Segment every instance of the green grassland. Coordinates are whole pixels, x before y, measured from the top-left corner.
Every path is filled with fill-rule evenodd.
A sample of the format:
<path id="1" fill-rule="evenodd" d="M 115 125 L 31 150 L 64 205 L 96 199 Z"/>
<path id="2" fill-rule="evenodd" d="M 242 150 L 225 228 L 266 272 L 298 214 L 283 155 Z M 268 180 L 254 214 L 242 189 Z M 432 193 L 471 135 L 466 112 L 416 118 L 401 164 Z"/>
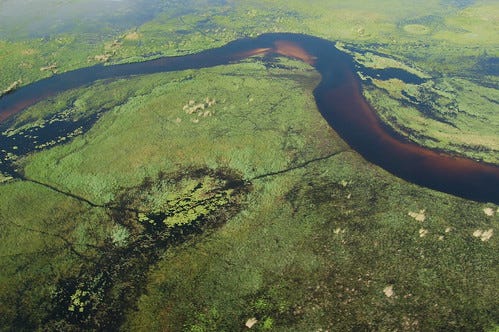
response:
<path id="1" fill-rule="evenodd" d="M 473 202 L 410 184 L 363 160 L 328 125 L 317 111 L 311 91 L 321 78 L 310 66 L 281 57 L 270 63 L 258 57 L 238 63 L 214 68 L 148 75 L 96 83 L 40 102 L 15 118 L 3 132 L 9 136 L 47 125 L 56 114 L 75 121 L 99 113 L 98 121 L 88 130 L 13 157 L 22 180 L 0 175 L 0 330 L 242 331 L 252 321 L 254 331 L 430 331 L 437 330 L 492 331 L 499 325 L 498 258 L 499 206 Z M 204 0 L 184 11 L 180 5 L 127 32 L 80 35 L 72 31 L 45 39 L 0 41 L 0 91 L 20 78 L 24 85 L 48 75 L 94 64 L 132 62 L 164 55 L 179 55 L 219 46 L 235 38 L 273 31 L 302 32 L 344 42 L 340 46 L 368 68 L 401 68 L 426 79 L 422 84 L 411 84 L 396 79 L 364 81 L 364 93 L 383 121 L 420 144 L 499 164 L 497 75 L 482 75 L 479 62 L 498 56 L 496 6 L 492 1 L 478 1 L 464 8 L 427 1 L 409 6 L 408 2 L 384 1 L 384 6 L 355 2 L 316 1 L 315 6 L 296 1 L 277 2 L 250 0 L 211 6 Z M 56 64 L 57 68 L 41 71 L 41 67 Z"/>

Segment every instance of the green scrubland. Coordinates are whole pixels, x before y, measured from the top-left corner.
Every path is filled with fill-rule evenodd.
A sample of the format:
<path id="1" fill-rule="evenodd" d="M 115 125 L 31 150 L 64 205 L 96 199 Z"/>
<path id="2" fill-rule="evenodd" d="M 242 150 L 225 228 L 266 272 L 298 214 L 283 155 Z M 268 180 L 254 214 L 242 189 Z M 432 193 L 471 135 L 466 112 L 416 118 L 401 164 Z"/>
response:
<path id="1" fill-rule="evenodd" d="M 410 184 L 365 161 L 328 126 L 317 110 L 311 92 L 321 77 L 308 65 L 285 58 L 268 59 L 257 57 L 239 63 L 206 69 L 156 74 L 95 83 L 37 103 L 1 128 L 4 138 L 48 126 L 54 118 L 71 123 L 99 114 L 91 127 L 38 147 L 28 154 L 11 152 L 12 160 L 21 177 L 0 176 L 0 330 L 242 331 L 299 331 L 430 330 L 495 331 L 498 326 L 498 205 L 473 202 Z M 0 90 L 19 79 L 23 85 L 50 75 L 102 62 L 107 64 L 140 61 L 159 56 L 185 54 L 218 46 L 236 38 L 274 31 L 301 32 L 343 42 L 339 46 L 355 58 L 363 81 L 364 94 L 385 123 L 422 145 L 498 164 L 497 72 L 485 72 L 484 66 L 498 57 L 496 3 L 483 1 L 461 6 L 459 2 L 426 1 L 411 6 L 406 2 L 384 1 L 384 6 L 355 2 L 316 1 L 314 6 L 298 1 L 274 2 L 251 0 L 210 6 L 204 1 L 184 12 L 181 4 L 136 28 L 111 35 L 80 35 L 73 30 L 43 39 L 0 40 Z M 423 78 L 422 84 L 370 77 L 368 69 L 399 68 Z"/>

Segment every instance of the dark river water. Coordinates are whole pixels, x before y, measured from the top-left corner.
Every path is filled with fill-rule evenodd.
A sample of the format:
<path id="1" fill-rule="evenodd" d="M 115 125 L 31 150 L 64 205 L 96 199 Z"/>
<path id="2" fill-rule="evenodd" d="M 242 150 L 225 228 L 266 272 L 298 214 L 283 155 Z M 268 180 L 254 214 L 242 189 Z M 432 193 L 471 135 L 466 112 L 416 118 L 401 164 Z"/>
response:
<path id="1" fill-rule="evenodd" d="M 278 33 L 262 35 L 256 38 L 236 40 L 222 47 L 190 55 L 175 57 L 167 57 L 139 63 L 107 66 L 98 65 L 68 72 L 39 81 L 15 91 L 0 99 L 0 122 L 5 122 L 10 117 L 39 101 L 63 91 L 89 84 L 97 80 L 143 74 L 201 68 L 227 64 L 257 54 L 278 54 L 300 59 L 312 65 L 322 75 L 322 80 L 314 90 L 314 94 L 318 108 L 331 127 L 354 149 L 366 159 L 393 174 L 412 183 L 475 201 L 499 203 L 499 167 L 456 156 L 449 155 L 421 147 L 403 138 L 381 123 L 375 112 L 363 97 L 359 78 L 356 74 L 351 57 L 335 48 L 332 42 L 306 35 Z M 384 74 L 401 76 L 398 72 Z"/>

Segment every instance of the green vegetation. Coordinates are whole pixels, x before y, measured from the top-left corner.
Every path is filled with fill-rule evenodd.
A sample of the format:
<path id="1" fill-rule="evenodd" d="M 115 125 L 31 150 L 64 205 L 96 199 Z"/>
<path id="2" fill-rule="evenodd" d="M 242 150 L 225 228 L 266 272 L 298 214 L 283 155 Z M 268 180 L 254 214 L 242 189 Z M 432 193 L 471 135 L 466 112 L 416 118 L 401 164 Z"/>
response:
<path id="1" fill-rule="evenodd" d="M 374 106 L 382 120 L 404 135 L 419 144 L 433 148 L 441 149 L 493 163 L 499 164 L 499 142 L 496 129 L 499 125 L 499 115 L 495 111 L 499 97 L 499 90 L 481 86 L 466 79 L 449 79 L 445 78 L 428 81 L 419 85 L 408 84 L 396 79 L 385 80 L 385 81 L 373 79 L 373 86 L 367 86 L 363 92 L 370 104 Z"/>
<path id="2" fill-rule="evenodd" d="M 58 122 L 69 123 L 94 118 L 91 127 L 73 131 L 35 148 L 31 154 L 13 150 L 7 154 L 24 178 L 0 175 L 0 330 L 28 330 L 239 331 L 250 325 L 254 331 L 470 330 L 495 331 L 499 323 L 498 258 L 499 206 L 465 200 L 410 184 L 365 161 L 345 144 L 318 114 L 311 91 L 321 78 L 306 64 L 283 58 L 272 60 L 256 57 L 241 63 L 206 69 L 140 76 L 124 80 L 97 82 L 38 103 L 1 128 L 3 135 L 30 138 L 32 131 Z M 180 55 L 222 45 L 235 38 L 276 31 L 302 32 L 344 42 L 340 46 L 367 69 L 398 68 L 424 79 L 421 84 L 373 77 L 364 81 L 364 94 L 384 122 L 421 144 L 498 164 L 498 77 L 483 71 L 483 64 L 499 55 L 497 40 L 497 3 L 478 0 L 468 7 L 442 6 L 439 1 L 367 3 L 363 1 L 343 2 L 315 0 L 314 6 L 302 1 L 278 2 L 252 0 L 214 5 L 198 0 L 187 11 L 180 2 L 170 1 L 170 10 L 129 31 L 78 34 L 70 31 L 46 38 L 0 41 L 0 92 L 19 79 L 24 85 L 48 75 L 98 63 L 134 62 L 165 55 Z"/>
<path id="3" fill-rule="evenodd" d="M 496 115 L 493 111 L 497 98 L 490 97 L 491 89 L 495 92 L 498 84 L 497 77 L 483 70 L 483 64 L 491 61 L 499 55 L 496 39 L 497 23 L 497 5 L 491 1 L 479 1 L 469 7 L 442 6 L 438 0 L 414 3 L 389 1 L 384 5 L 366 5 L 364 1 L 354 1 L 347 4 L 316 0 L 314 6 L 296 1 L 289 1 L 270 5 L 267 1 L 252 0 L 232 5 L 211 6 L 202 1 L 183 6 L 176 3 L 169 4 L 169 10 L 159 14 L 152 20 L 130 31 L 114 35 L 91 33 L 77 35 L 69 32 L 48 38 L 19 41 L 0 41 L 0 57 L 3 69 L 0 79 L 0 87 L 3 91 L 19 80 L 23 85 L 56 72 L 61 72 L 101 62 L 114 63 L 141 61 L 161 56 L 179 55 L 219 46 L 236 38 L 268 32 L 284 31 L 306 33 L 333 40 L 337 40 L 386 55 L 370 61 L 372 66 L 377 67 L 389 57 L 397 57 L 404 68 L 421 68 L 437 85 L 443 83 L 444 88 L 436 87 L 439 91 L 450 89 L 452 105 L 460 111 L 457 117 L 448 109 L 449 103 L 429 105 L 440 113 L 431 124 L 431 114 L 418 114 L 418 110 L 393 102 L 393 96 L 387 96 L 380 91 L 366 94 L 377 108 L 386 110 L 380 117 L 390 125 L 423 145 L 468 155 L 474 158 L 495 162 L 498 148 L 494 133 L 497 125 Z M 431 133 L 442 131 L 442 135 L 433 139 L 420 139 L 429 136 L 420 125 L 425 125 Z M 400 114 L 405 108 L 411 116 Z M 364 61 L 362 56 L 357 56 L 358 61 Z M 474 88 L 463 88 L 463 84 Z M 402 126 L 411 130 L 401 130 Z M 457 78 L 441 75 L 453 75 Z"/>

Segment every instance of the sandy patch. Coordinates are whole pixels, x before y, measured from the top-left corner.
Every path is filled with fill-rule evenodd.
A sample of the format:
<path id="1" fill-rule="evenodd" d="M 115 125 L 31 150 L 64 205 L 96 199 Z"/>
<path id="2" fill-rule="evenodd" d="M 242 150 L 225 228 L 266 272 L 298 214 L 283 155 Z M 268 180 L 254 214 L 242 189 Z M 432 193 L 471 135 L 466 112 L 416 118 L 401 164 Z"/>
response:
<path id="1" fill-rule="evenodd" d="M 473 232 L 473 236 L 480 239 L 481 241 L 486 242 L 493 236 L 493 229 L 484 230 L 478 229 Z"/>
<path id="2" fill-rule="evenodd" d="M 425 221 L 426 217 L 425 213 L 425 209 L 423 209 L 418 212 L 411 212 L 413 211 L 408 212 L 408 215 L 415 219 L 417 221 L 421 222 Z"/>
<path id="3" fill-rule="evenodd" d="M 137 32 L 133 32 L 126 34 L 124 37 L 125 40 L 137 40 L 141 38 L 141 34 Z"/>
<path id="4" fill-rule="evenodd" d="M 483 209 L 483 212 L 488 216 L 493 216 L 494 214 L 494 210 L 492 208 L 488 207 L 487 207 Z"/>
<path id="5" fill-rule="evenodd" d="M 245 326 L 250 329 L 259 321 L 255 318 L 251 318 L 246 321 Z"/>
<path id="6" fill-rule="evenodd" d="M 386 286 L 383 290 L 383 294 L 384 292 L 385 296 L 389 298 L 394 296 L 394 294 L 395 294 L 393 289 L 393 285 L 390 285 Z"/>
<path id="7" fill-rule="evenodd" d="M 420 237 L 424 237 L 428 234 L 428 230 L 426 229 L 421 228 L 419 231 L 419 235 Z"/>

